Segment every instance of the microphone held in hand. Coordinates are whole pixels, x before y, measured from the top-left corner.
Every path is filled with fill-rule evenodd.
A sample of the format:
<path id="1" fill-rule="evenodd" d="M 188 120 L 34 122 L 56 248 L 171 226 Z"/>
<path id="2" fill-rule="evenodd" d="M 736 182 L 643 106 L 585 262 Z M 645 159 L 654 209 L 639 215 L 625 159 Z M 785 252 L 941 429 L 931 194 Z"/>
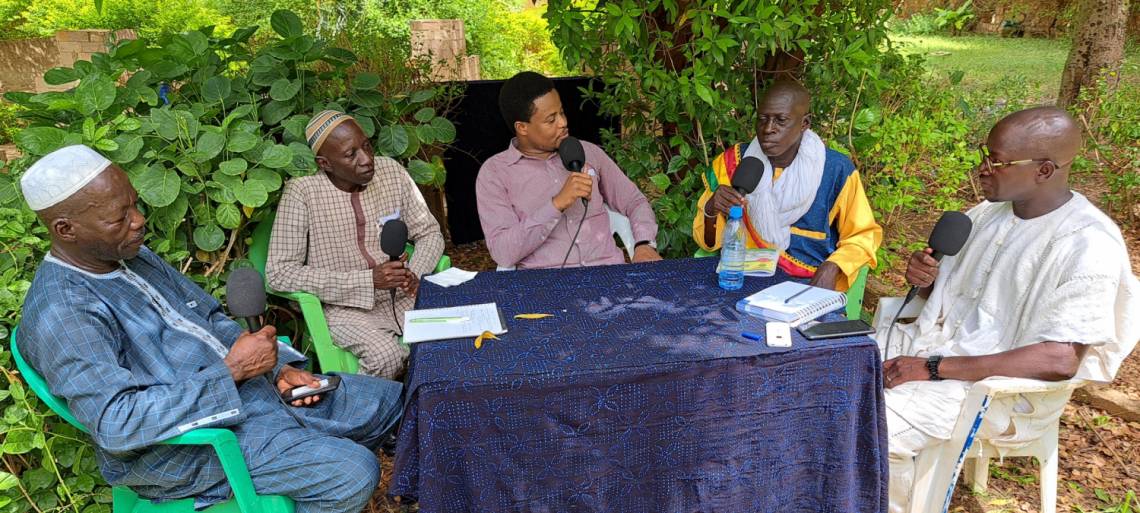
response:
<path id="1" fill-rule="evenodd" d="M 408 240 L 408 233 L 406 224 L 401 220 L 397 219 L 393 219 L 384 223 L 382 228 L 380 245 L 383 252 L 390 257 L 390 261 L 398 260 L 405 251 L 405 247 Z"/>
<path id="2" fill-rule="evenodd" d="M 579 140 L 574 137 L 566 137 L 559 146 L 558 152 L 565 169 L 572 172 L 580 172 L 585 162 L 584 148 Z"/>
<path id="3" fill-rule="evenodd" d="M 934 259 L 940 261 L 943 255 L 954 256 L 960 251 L 966 242 L 972 230 L 972 220 L 966 215 L 957 211 L 945 211 L 933 228 L 927 244 L 934 251 L 931 255 Z M 918 286 L 912 286 L 905 299 L 904 306 L 914 298 L 918 290 Z"/>
<path id="4" fill-rule="evenodd" d="M 262 327 L 261 316 L 266 312 L 266 293 L 263 280 L 259 272 L 251 268 L 240 268 L 232 271 L 226 283 L 226 295 L 228 308 L 233 317 L 245 319 L 251 333 L 259 331 Z"/>
<path id="5" fill-rule="evenodd" d="M 584 149 L 580 141 L 574 137 L 567 136 L 559 146 L 558 153 L 565 169 L 571 172 L 581 172 L 585 162 L 585 158 Z M 589 198 L 582 198 L 584 207 L 588 207 Z"/>
<path id="6" fill-rule="evenodd" d="M 764 162 L 757 158 L 749 156 L 742 159 L 735 170 L 731 182 L 733 188 L 742 195 L 746 196 L 755 190 L 765 171 Z"/>

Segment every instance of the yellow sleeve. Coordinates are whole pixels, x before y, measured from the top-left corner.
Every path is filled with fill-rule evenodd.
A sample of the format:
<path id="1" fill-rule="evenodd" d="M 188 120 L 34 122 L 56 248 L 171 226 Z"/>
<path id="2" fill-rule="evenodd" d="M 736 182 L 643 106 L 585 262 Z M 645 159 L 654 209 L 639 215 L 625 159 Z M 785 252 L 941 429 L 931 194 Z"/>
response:
<path id="1" fill-rule="evenodd" d="M 707 251 L 717 251 L 721 246 L 725 221 L 724 216 L 718 214 L 715 219 L 716 227 L 716 235 L 712 245 L 706 245 L 704 238 L 705 223 L 713 219 L 705 216 L 704 209 L 706 204 L 713 196 L 713 191 L 704 175 L 702 173 L 702 181 L 705 187 L 698 201 L 694 219 L 692 235 L 699 247 Z M 713 161 L 712 165 L 718 184 L 732 183 L 727 174 L 724 162 L 724 155 L 723 153 Z"/>
<path id="2" fill-rule="evenodd" d="M 882 241 L 883 230 L 876 222 L 864 190 L 859 172 L 855 171 L 849 176 L 830 213 L 830 219 L 837 224 L 839 235 L 836 249 L 827 260 L 837 264 L 844 274 L 837 281 L 836 286 L 838 290 L 846 290 L 855 279 L 861 267 L 867 264 L 871 269 L 877 266 L 876 252 Z"/>

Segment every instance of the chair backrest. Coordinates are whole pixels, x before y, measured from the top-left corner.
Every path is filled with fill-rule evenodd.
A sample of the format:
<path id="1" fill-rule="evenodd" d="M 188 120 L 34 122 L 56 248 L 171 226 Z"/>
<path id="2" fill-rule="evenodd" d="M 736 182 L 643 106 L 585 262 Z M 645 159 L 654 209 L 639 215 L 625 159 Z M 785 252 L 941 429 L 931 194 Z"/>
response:
<path id="1" fill-rule="evenodd" d="M 70 424 L 85 433 L 89 432 L 72 414 L 64 400 L 52 394 L 48 385 L 41 375 L 26 362 L 20 353 L 17 342 L 17 327 L 12 330 L 10 342 L 11 351 L 17 368 L 32 391 L 54 412 Z"/>
<path id="2" fill-rule="evenodd" d="M 275 218 L 275 213 L 271 212 L 268 216 L 255 227 L 251 236 L 252 242 L 249 248 L 248 258 L 256 269 L 264 276 L 267 259 L 268 247 L 273 225 Z"/>

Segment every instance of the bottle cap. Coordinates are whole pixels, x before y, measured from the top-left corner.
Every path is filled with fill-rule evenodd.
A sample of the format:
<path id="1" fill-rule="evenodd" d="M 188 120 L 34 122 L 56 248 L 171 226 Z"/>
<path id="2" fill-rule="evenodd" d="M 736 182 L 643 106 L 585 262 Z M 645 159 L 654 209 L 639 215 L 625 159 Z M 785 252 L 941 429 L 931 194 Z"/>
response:
<path id="1" fill-rule="evenodd" d="M 742 219 L 743 215 L 743 210 L 741 206 L 737 205 L 730 208 L 729 219 Z"/>

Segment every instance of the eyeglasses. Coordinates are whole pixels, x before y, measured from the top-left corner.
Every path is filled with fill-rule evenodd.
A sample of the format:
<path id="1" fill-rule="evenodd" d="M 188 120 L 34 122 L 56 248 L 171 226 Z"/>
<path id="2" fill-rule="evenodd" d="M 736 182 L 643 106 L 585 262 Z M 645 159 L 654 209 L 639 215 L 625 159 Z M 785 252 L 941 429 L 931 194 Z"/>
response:
<path id="1" fill-rule="evenodd" d="M 995 161 L 991 159 L 988 147 L 983 142 L 978 146 L 981 158 L 979 168 L 988 173 L 992 173 L 996 170 L 1011 166 L 1029 163 L 1036 163 L 1051 162 L 1051 159 L 1045 158 L 1016 160 L 1012 161 Z"/>

